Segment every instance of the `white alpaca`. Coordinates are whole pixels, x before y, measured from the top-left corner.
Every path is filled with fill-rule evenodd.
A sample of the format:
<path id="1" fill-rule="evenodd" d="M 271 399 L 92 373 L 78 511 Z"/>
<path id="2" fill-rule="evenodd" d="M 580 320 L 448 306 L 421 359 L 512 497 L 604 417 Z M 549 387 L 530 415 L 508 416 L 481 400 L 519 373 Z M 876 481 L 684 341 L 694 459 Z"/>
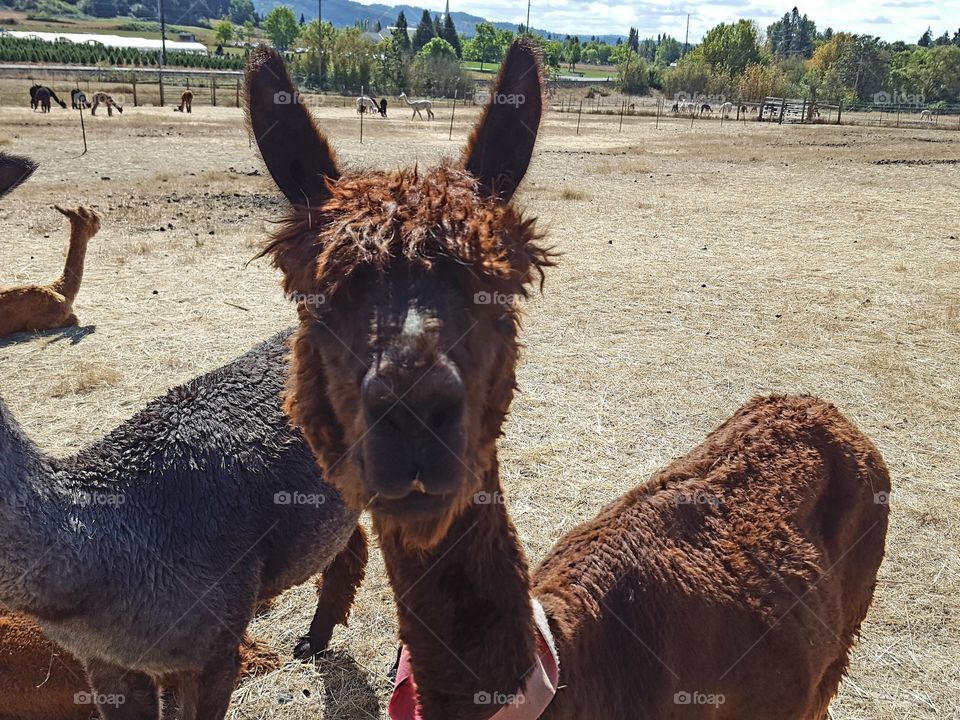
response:
<path id="1" fill-rule="evenodd" d="M 404 93 L 400 93 L 400 98 L 404 100 L 408 106 L 414 110 L 411 119 L 414 119 L 418 114 L 423 119 L 421 111 L 425 110 L 427 113 L 427 119 L 430 120 L 434 119 L 434 114 L 432 110 L 432 101 L 424 99 L 416 100 L 411 102 Z"/>
<path id="2" fill-rule="evenodd" d="M 359 96 L 356 101 L 357 110 L 358 114 L 362 114 L 368 111 L 375 113 L 379 112 L 379 108 L 376 102 L 372 98 L 365 96 Z"/>
<path id="3" fill-rule="evenodd" d="M 933 120 L 932 112 L 929 110 L 923 110 L 920 114 L 920 121 L 927 121 L 932 122 Z"/>
<path id="4" fill-rule="evenodd" d="M 724 102 L 720 107 L 720 113 L 722 118 L 729 118 L 733 110 L 733 106 L 731 102 Z"/>

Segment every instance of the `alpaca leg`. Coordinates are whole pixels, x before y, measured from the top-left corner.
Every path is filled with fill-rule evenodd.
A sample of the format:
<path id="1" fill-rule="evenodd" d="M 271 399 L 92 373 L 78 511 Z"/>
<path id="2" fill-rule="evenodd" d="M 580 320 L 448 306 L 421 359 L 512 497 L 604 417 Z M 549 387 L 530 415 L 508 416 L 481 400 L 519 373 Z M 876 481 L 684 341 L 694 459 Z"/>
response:
<path id="1" fill-rule="evenodd" d="M 65 318 L 63 322 L 62 327 L 75 327 L 79 325 L 78 317 L 72 313 Z"/>
<path id="2" fill-rule="evenodd" d="M 216 653 L 204 668 L 198 679 L 194 716 L 189 715 L 184 709 L 181 713 L 181 720 L 222 720 L 227 712 L 240 667 L 240 656 L 239 649 L 235 644 L 233 647 Z"/>
<path id="3" fill-rule="evenodd" d="M 435 116 L 432 110 L 428 108 L 427 110 L 428 114 L 428 118 L 429 120 L 433 120 Z"/>
<path id="4" fill-rule="evenodd" d="M 108 117 L 112 117 L 113 107 L 112 103 L 107 102 L 107 105 Z"/>
<path id="5" fill-rule="evenodd" d="M 294 651 L 294 656 L 301 660 L 309 660 L 326 649 L 332 635 L 334 626 L 338 624 L 345 625 L 358 588 L 363 579 L 368 557 L 367 540 L 363 527 L 357 526 L 346 547 L 336 556 L 319 581 L 319 591 L 318 604 L 308 634 L 300 639 Z"/>
<path id="6" fill-rule="evenodd" d="M 86 668 L 94 703 L 103 720 L 157 720 L 159 713 L 159 695 L 157 686 L 147 675 L 99 661 L 89 661 Z"/>

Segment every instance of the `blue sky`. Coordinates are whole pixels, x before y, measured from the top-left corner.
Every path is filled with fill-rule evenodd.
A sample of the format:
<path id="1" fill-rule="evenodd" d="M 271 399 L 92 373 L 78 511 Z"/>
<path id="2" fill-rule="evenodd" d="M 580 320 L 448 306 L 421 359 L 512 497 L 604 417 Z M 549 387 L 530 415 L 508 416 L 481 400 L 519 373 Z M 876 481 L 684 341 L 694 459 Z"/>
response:
<path id="1" fill-rule="evenodd" d="M 698 40 L 706 30 L 719 23 L 748 18 L 757 21 L 763 28 L 793 8 L 792 0 L 716 0 L 703 4 L 686 3 L 675 0 L 643 0 L 638 2 L 579 0 L 532 0 L 531 26 L 560 32 L 586 34 L 626 34 L 630 26 L 639 27 L 642 37 L 666 31 L 682 41 L 685 30 L 687 12 L 691 13 L 690 26 L 691 40 Z M 953 35 L 960 27 L 960 0 L 878 0 L 874 2 L 847 2 L 840 0 L 812 0 L 798 6 L 801 14 L 805 13 L 817 23 L 818 29 L 829 27 L 879 36 L 886 40 L 916 42 L 929 25 L 938 36 L 946 29 Z M 526 15 L 526 0 L 451 0 L 451 11 L 464 11 L 498 21 L 523 22 Z M 436 5 L 442 10 L 442 2 L 433 1 L 428 6 Z M 375 0 L 359 0 L 365 3 Z"/>

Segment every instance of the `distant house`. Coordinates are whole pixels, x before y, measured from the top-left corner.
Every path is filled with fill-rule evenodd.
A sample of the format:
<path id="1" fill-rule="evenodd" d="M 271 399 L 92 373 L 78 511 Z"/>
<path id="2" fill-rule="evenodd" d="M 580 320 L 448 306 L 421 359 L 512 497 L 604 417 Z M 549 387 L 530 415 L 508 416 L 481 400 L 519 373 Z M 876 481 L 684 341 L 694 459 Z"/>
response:
<path id="1" fill-rule="evenodd" d="M 180 31 L 178 37 L 178 41 L 183 42 L 192 43 L 197 42 L 194 32 L 190 32 Z"/>
<path id="2" fill-rule="evenodd" d="M 363 33 L 363 37 L 369 40 L 374 44 L 378 44 L 387 38 L 383 31 L 367 31 Z"/>

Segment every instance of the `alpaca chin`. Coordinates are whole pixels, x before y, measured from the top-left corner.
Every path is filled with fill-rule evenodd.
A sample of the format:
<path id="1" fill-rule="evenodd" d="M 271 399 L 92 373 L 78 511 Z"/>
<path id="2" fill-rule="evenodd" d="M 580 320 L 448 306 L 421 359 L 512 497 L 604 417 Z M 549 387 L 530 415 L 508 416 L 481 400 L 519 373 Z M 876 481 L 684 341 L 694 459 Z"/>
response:
<path id="1" fill-rule="evenodd" d="M 445 539 L 454 523 L 467 509 L 473 502 L 471 495 L 461 494 L 440 514 L 432 518 L 412 521 L 404 515 L 393 515 L 374 510 L 371 514 L 375 531 L 382 540 L 393 542 L 408 553 L 428 552 L 434 549 Z"/>

